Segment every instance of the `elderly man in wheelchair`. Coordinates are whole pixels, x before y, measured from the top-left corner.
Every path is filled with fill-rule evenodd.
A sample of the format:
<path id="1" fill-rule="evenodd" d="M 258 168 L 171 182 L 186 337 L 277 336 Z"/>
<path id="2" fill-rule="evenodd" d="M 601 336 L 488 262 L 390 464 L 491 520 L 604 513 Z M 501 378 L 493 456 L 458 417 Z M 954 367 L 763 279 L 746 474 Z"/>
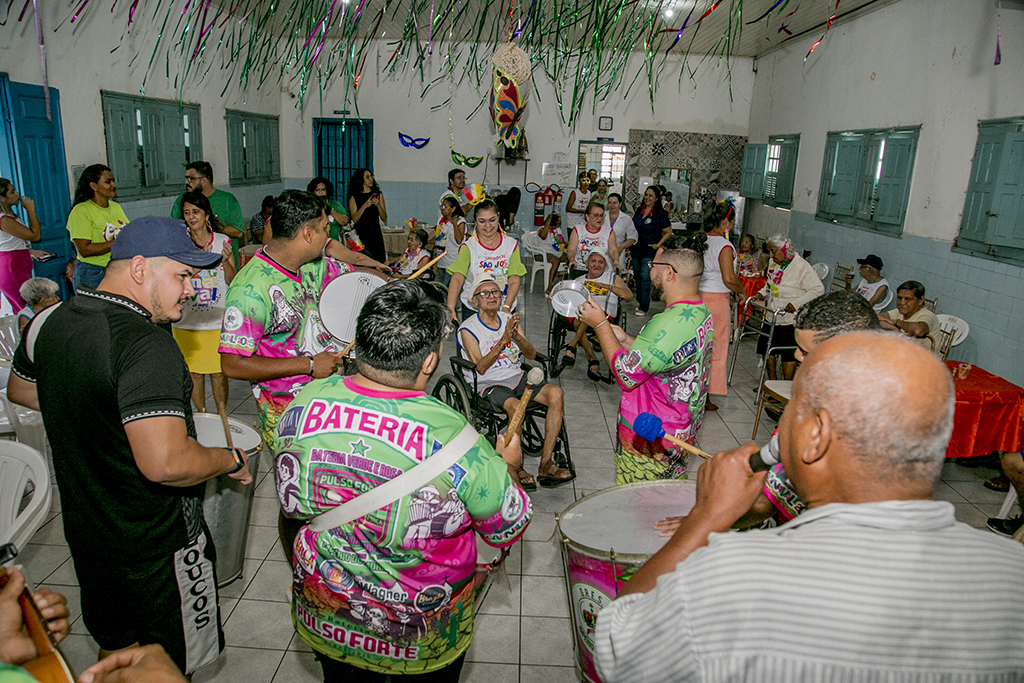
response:
<path id="1" fill-rule="evenodd" d="M 478 392 L 481 399 L 498 411 L 503 411 L 509 420 L 518 406 L 526 388 L 526 373 L 522 367 L 522 358 L 534 359 L 539 355 L 520 330 L 518 315 L 501 312 L 502 292 L 492 277 L 481 275 L 473 282 L 471 299 L 478 312 L 463 323 L 457 334 L 459 353 L 464 359 L 453 359 L 453 364 L 461 367 L 464 381 Z M 564 396 L 561 388 L 544 382 L 534 387 L 533 400 L 545 407 L 543 444 L 537 480 L 520 466 L 517 474 L 524 489 L 535 491 L 538 483 L 544 488 L 554 488 L 570 482 L 575 478 L 568 455 L 568 446 L 563 423 Z M 559 441 L 565 453 L 564 461 L 570 469 L 560 467 L 554 456 Z M 537 411 L 527 410 L 531 417 L 538 415 Z M 531 429 L 532 421 L 526 420 L 526 429 Z M 531 434 L 527 434 L 524 441 L 529 443 Z"/>

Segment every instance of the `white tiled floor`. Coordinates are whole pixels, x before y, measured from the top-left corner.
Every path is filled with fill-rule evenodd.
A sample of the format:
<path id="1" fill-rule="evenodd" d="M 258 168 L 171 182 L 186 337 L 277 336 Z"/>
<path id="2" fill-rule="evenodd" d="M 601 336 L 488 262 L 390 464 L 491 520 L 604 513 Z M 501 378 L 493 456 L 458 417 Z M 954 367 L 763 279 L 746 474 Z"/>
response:
<path id="1" fill-rule="evenodd" d="M 534 494 L 535 518 L 506 564 L 507 579 L 495 580 L 475 625 L 475 641 L 469 651 L 462 679 L 463 683 L 558 683 L 578 680 L 573 665 L 573 647 L 560 553 L 554 538 L 555 514 L 582 495 L 614 485 L 613 439 L 620 392 L 618 387 L 592 383 L 586 376 L 586 361 L 582 358 L 557 380 L 566 392 L 566 417 L 577 478 L 572 484 L 555 490 L 541 489 Z M 267 459 L 263 456 L 250 524 L 243 577 L 219 592 L 227 649 L 217 662 L 195 674 L 194 683 L 228 683 L 309 682 L 321 680 L 320 670 L 308 648 L 293 634 L 287 602 L 289 570 L 277 540 L 278 505 Z M 64 537 L 56 488 L 51 519 L 41 528 L 19 556 L 30 582 L 67 594 L 75 622 L 64 649 L 79 672 L 96 660 L 96 645 L 81 623 L 77 582 Z M 759 374 L 751 342 L 743 342 L 728 397 L 715 397 L 719 411 L 706 414 L 697 442 L 705 451 L 716 452 L 750 440 L 754 419 L 754 388 Z M 985 489 L 981 482 L 995 472 L 984 468 L 971 469 L 947 463 L 937 497 L 955 503 L 958 519 L 976 527 L 984 527 L 987 518 L 996 514 L 1004 496 Z M 550 309 L 541 292 L 526 295 L 521 320 L 529 338 L 545 352 Z M 251 423 L 256 419 L 255 405 L 246 385 L 232 381 L 229 411 L 233 417 Z M 634 335 L 644 320 L 633 315 L 628 305 L 627 326 Z M 776 423 L 768 419 L 759 430 L 759 441 L 765 441 Z M 535 471 L 539 459 L 527 458 L 527 467 Z M 437 376 L 449 370 L 445 361 Z"/>

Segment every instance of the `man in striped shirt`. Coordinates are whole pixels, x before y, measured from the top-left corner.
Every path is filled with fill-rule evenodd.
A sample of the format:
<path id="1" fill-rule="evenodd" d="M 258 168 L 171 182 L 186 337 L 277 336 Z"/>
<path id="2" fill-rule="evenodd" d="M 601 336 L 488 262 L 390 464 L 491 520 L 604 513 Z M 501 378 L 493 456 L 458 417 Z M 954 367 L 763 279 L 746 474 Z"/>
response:
<path id="1" fill-rule="evenodd" d="M 947 369 L 930 354 L 908 341 L 878 332 L 854 332 L 831 339 L 818 347 L 796 376 L 793 395 L 780 426 L 781 461 L 809 510 L 780 528 L 737 534 L 724 534 L 760 494 L 766 475 L 751 472 L 748 459 L 758 448 L 752 443 L 716 456 L 699 470 L 697 503 L 665 547 L 642 567 L 598 618 L 595 652 L 604 683 L 706 681 L 876 681 L 899 682 L 1024 680 L 1024 546 L 957 523 L 951 503 L 932 500 L 951 430 L 955 395 Z"/>

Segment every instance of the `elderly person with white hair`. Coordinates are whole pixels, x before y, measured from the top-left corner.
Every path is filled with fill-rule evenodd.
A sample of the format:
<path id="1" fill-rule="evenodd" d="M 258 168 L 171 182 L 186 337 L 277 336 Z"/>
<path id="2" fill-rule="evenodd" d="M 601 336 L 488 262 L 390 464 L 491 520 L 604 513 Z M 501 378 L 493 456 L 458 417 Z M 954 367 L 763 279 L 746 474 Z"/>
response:
<path id="1" fill-rule="evenodd" d="M 19 332 L 23 332 L 24 328 L 33 317 L 45 309 L 60 302 L 57 283 L 50 279 L 39 277 L 34 277 L 24 282 L 19 289 L 20 296 L 26 302 L 26 306 L 18 313 Z"/>
<path id="2" fill-rule="evenodd" d="M 775 331 L 771 339 L 770 347 L 793 347 L 779 353 L 782 359 L 782 372 L 784 379 L 791 380 L 796 370 L 794 325 L 796 312 L 803 304 L 825 293 L 823 284 L 809 263 L 798 254 L 791 240 L 777 233 L 766 241 L 771 260 L 767 275 L 767 283 L 758 296 L 764 299 L 768 308 L 773 311 L 785 311 L 778 316 Z M 778 379 L 774 355 L 766 358 L 768 379 Z M 764 355 L 769 347 L 768 336 L 759 336 L 757 354 Z M 767 335 L 770 325 L 766 322 L 762 331 Z"/>

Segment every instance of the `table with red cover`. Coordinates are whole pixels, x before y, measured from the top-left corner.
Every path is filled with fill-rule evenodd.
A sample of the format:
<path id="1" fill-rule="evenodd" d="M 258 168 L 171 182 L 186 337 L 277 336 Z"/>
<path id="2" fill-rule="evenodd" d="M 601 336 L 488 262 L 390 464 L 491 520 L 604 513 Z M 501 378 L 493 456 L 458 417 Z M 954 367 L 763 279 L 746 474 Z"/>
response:
<path id="1" fill-rule="evenodd" d="M 1024 434 L 1022 407 L 1024 400 L 1024 389 L 977 366 L 973 366 L 965 380 L 954 377 L 956 392 L 956 403 L 953 431 L 946 457 L 970 457 L 986 455 L 995 451 L 1021 451 Z M 961 363 L 955 361 L 946 361 L 947 366 L 954 372 Z"/>

